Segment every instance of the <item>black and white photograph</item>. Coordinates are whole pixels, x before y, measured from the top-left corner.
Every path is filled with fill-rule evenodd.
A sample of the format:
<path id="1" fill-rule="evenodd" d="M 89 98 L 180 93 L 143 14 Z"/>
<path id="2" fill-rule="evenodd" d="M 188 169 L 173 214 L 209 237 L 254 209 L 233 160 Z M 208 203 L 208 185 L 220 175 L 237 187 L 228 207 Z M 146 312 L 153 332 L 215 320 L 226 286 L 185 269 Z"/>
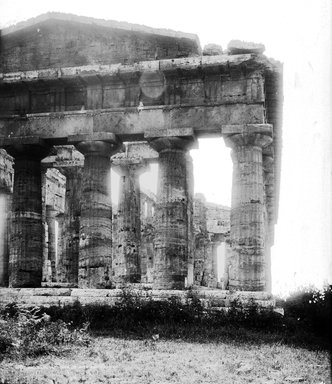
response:
<path id="1" fill-rule="evenodd" d="M 147 0 L 43 1 L 0 0 L 0 384 L 74 384 L 78 383 L 145 384 L 248 384 L 331 384 L 332 211 L 332 3 L 328 0 L 205 0 Z"/>

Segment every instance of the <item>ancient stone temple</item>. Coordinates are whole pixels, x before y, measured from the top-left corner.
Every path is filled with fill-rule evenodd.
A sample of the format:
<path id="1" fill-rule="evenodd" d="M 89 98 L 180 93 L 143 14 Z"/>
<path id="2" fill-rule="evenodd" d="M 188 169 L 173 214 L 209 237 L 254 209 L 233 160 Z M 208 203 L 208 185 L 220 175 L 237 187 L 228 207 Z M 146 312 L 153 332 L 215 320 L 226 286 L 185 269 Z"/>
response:
<path id="1" fill-rule="evenodd" d="M 264 47 L 259 44 L 231 41 L 225 51 L 212 44 L 202 51 L 196 35 L 112 21 L 98 20 L 66 14 L 49 13 L 2 30 L 0 39 L 0 285 L 13 287 L 63 286 L 85 288 L 112 288 L 128 284 L 151 283 L 154 289 L 182 289 L 194 285 L 242 291 L 269 291 L 271 282 L 270 253 L 278 210 L 281 147 L 282 91 L 282 64 L 263 55 Z M 233 179 L 231 208 L 217 206 L 194 194 L 193 165 L 189 152 L 202 137 L 222 137 L 232 149 Z M 148 169 L 150 162 L 158 162 L 159 168 L 157 196 L 139 190 L 139 175 Z M 111 191 L 111 167 L 120 175 L 120 199 L 116 210 L 112 212 Z M 222 246 L 224 257 L 223 273 L 218 272 L 217 249 Z M 218 165 L 213 164 L 214 177 L 218 177 Z"/>

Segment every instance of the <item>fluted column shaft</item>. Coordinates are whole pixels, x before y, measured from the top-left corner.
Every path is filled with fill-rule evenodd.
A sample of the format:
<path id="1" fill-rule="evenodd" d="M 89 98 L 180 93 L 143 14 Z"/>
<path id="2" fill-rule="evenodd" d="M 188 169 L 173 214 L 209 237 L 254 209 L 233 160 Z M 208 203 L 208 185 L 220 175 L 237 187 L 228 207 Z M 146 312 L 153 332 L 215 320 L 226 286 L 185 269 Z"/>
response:
<path id="1" fill-rule="evenodd" d="M 153 285 L 155 289 L 182 289 L 186 286 L 188 275 L 188 248 L 189 230 L 193 228 L 190 224 L 192 208 L 188 209 L 188 204 L 192 204 L 191 188 L 189 186 L 187 173 L 192 170 L 188 162 L 187 153 L 188 148 L 192 144 L 192 140 L 188 139 L 173 137 L 154 139 L 150 143 L 159 153 L 159 167 L 157 201 L 155 214 L 156 219 L 155 255 L 154 266 L 154 281 Z"/>
<path id="2" fill-rule="evenodd" d="M 186 176 L 187 174 L 188 196 L 187 212 L 188 216 L 188 265 L 187 282 L 187 286 L 192 286 L 194 283 L 194 264 L 195 246 L 194 223 L 194 183 L 193 166 L 193 162 L 192 158 L 188 152 L 186 155 L 187 169 Z"/>
<path id="3" fill-rule="evenodd" d="M 111 286 L 112 242 L 112 222 L 111 189 L 110 180 L 111 162 L 110 157 L 113 151 L 114 147 L 113 143 L 102 141 L 89 141 L 83 141 L 75 146 L 85 156 L 82 183 L 81 213 L 80 222 L 79 263 L 78 286 L 81 288 L 105 288 Z"/>
<path id="4" fill-rule="evenodd" d="M 140 249 L 141 241 L 141 220 L 140 216 L 141 208 L 139 179 L 139 175 L 146 170 L 146 163 L 139 159 L 114 158 L 112 166 L 120 175 L 119 198 L 117 221 L 116 245 L 114 252 L 112 266 L 113 281 L 117 284 L 126 283 L 139 283 L 141 280 Z"/>
<path id="5" fill-rule="evenodd" d="M 8 268 L 9 260 L 8 237 L 8 225 L 10 208 L 11 202 L 11 197 L 13 185 L 13 161 L 12 157 L 7 154 L 5 150 L 0 149 L 0 286 L 8 286 Z"/>
<path id="6" fill-rule="evenodd" d="M 57 212 L 56 211 L 52 206 L 46 206 L 46 219 L 48 230 L 48 260 L 50 261 L 51 267 L 51 281 L 54 282 L 56 281 L 56 253 L 57 241 L 56 232 L 55 225 L 56 227 L 55 221 L 56 221 L 55 217 Z"/>
<path id="7" fill-rule="evenodd" d="M 6 149 L 15 158 L 14 171 L 14 182 L 11 221 L 9 241 L 10 241 L 9 262 L 9 287 L 40 287 L 42 278 L 43 250 L 42 200 L 41 191 L 41 167 L 40 163 L 41 159 L 47 155 L 48 149 L 41 145 L 22 145 L 22 146 Z"/>
<path id="8" fill-rule="evenodd" d="M 272 289 L 272 282 L 271 259 L 271 246 L 273 245 L 274 237 L 274 211 L 275 213 L 274 206 L 275 191 L 274 188 L 275 181 L 274 174 L 274 161 L 273 156 L 269 155 L 265 155 L 263 158 L 264 180 L 265 194 L 265 223 L 266 233 L 265 244 L 266 266 L 266 290 L 271 293 Z"/>
<path id="9" fill-rule="evenodd" d="M 264 216 L 265 206 L 263 172 L 262 159 L 262 148 L 271 143 L 272 139 L 269 135 L 254 133 L 248 134 L 244 133 L 231 135 L 226 138 L 226 144 L 232 147 L 233 171 L 232 197 L 230 238 L 231 246 L 231 252 L 230 261 L 232 265 L 231 274 L 229 277 L 229 285 L 230 289 L 250 291 L 262 291 L 266 289 L 265 252 L 265 223 Z"/>
<path id="10" fill-rule="evenodd" d="M 212 274 L 214 281 L 215 284 L 217 284 L 218 280 L 218 247 L 220 244 L 220 242 L 215 242 L 215 241 L 211 243 L 212 261 Z"/>
<path id="11" fill-rule="evenodd" d="M 0 187 L 0 287 L 4 286 L 8 286 L 8 267 L 9 263 L 8 230 L 8 214 L 10 211 L 10 196 L 7 191 L 3 192 Z"/>
<path id="12" fill-rule="evenodd" d="M 65 208 L 61 224 L 61 254 L 59 255 L 59 259 L 57 271 L 57 281 L 63 283 L 71 284 L 75 286 L 78 282 L 79 247 L 80 214 L 82 171 L 81 167 L 60 167 L 59 169 L 66 178 Z"/>

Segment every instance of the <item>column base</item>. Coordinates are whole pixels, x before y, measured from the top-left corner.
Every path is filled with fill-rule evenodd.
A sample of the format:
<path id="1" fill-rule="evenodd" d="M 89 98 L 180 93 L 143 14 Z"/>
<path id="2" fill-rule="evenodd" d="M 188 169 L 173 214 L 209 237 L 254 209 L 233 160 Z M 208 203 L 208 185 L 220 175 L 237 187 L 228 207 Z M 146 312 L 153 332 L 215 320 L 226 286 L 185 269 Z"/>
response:
<path id="1" fill-rule="evenodd" d="M 95 267 L 90 267 L 88 268 L 79 268 L 78 277 L 78 287 L 84 289 L 90 288 L 99 289 L 105 289 L 112 288 L 112 284 L 109 276 L 109 272 L 110 268 L 105 266 Z"/>
<path id="2" fill-rule="evenodd" d="M 157 280 L 153 282 L 152 288 L 155 290 L 183 290 L 188 287 L 186 287 L 187 276 L 179 275 L 170 275 L 172 276 L 167 276 L 163 277 L 163 276 L 157 278 Z"/>

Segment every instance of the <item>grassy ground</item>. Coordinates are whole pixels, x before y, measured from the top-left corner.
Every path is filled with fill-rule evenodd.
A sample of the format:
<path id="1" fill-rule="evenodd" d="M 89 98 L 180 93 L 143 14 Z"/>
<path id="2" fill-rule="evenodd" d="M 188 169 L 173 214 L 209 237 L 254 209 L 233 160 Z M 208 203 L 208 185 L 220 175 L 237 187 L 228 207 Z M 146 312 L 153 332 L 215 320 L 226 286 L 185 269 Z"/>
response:
<path id="1" fill-rule="evenodd" d="M 62 383 L 182 383 L 259 383 L 263 384 L 300 382 L 318 384 L 323 384 L 331 383 L 329 353 L 325 351 L 312 351 L 302 348 L 297 348 L 278 343 L 267 344 L 224 342 L 217 342 L 197 343 L 180 340 L 160 340 L 154 341 L 150 339 L 141 340 L 94 336 L 89 347 L 73 347 L 70 352 L 64 353 L 60 356 L 47 356 L 21 361 L 3 360 L 0 369 L 0 383 L 45 383 L 49 384 Z"/>

